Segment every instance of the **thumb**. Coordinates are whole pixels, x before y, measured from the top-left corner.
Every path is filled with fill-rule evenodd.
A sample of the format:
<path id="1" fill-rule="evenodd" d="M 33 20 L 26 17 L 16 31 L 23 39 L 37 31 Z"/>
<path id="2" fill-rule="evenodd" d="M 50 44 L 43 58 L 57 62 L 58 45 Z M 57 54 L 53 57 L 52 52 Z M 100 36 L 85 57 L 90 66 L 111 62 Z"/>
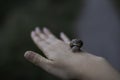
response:
<path id="1" fill-rule="evenodd" d="M 25 58 L 29 61 L 38 66 L 42 68 L 46 71 L 52 74 L 61 78 L 67 79 L 68 77 L 65 72 L 65 71 L 60 69 L 56 66 L 55 66 L 54 62 L 45 58 L 37 53 L 36 53 L 32 51 L 26 51 L 24 55 Z"/>
<path id="2" fill-rule="evenodd" d="M 53 62 L 52 61 L 45 58 L 37 53 L 36 53 L 32 51 L 26 51 L 24 55 L 24 56 L 27 60 L 40 67 L 46 70 L 48 70 L 51 66 L 52 68 L 52 64 Z"/>

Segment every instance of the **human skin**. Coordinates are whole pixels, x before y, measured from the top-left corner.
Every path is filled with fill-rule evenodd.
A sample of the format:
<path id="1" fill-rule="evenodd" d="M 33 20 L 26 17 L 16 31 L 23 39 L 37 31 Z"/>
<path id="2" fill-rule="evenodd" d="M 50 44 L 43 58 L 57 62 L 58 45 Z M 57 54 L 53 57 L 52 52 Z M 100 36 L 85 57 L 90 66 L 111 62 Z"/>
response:
<path id="1" fill-rule="evenodd" d="M 69 45 L 70 41 L 68 37 L 63 33 L 60 34 L 61 40 L 57 38 L 46 28 L 42 29 L 44 30 L 42 32 L 38 27 L 33 31 L 31 33 L 31 37 L 34 42 L 38 47 L 44 54 L 47 58 L 46 58 L 35 52 L 31 51 L 26 51 L 24 55 L 25 58 L 34 64 L 42 68 L 49 73 L 50 73 L 60 78 L 65 79 L 69 79 L 86 80 L 120 80 L 120 76 L 118 72 L 103 58 L 98 56 L 93 55 L 87 52 L 83 51 L 75 53 L 73 52 L 72 51 Z"/>

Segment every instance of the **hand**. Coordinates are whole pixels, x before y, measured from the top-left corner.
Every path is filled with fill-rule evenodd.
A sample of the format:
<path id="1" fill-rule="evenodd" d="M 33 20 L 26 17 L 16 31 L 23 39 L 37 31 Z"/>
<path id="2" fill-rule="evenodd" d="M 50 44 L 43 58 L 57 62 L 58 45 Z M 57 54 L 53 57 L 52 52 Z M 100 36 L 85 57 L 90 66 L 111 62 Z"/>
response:
<path id="1" fill-rule="evenodd" d="M 38 27 L 33 31 L 31 32 L 31 36 L 33 40 L 38 47 L 40 49 L 41 49 L 47 58 L 44 57 L 40 55 L 39 54 L 32 51 L 27 51 L 24 56 L 25 56 L 25 58 L 34 64 L 35 64 L 42 68 L 48 72 L 61 78 L 66 79 L 74 79 L 91 80 L 118 80 L 118 75 L 117 71 L 114 70 L 108 62 L 106 62 L 106 60 L 101 57 L 96 56 L 83 51 L 78 53 L 73 53 L 69 46 L 70 41 L 67 36 L 63 33 L 60 34 L 61 40 L 57 38 L 46 28 L 42 29 L 44 30 L 42 32 Z"/>

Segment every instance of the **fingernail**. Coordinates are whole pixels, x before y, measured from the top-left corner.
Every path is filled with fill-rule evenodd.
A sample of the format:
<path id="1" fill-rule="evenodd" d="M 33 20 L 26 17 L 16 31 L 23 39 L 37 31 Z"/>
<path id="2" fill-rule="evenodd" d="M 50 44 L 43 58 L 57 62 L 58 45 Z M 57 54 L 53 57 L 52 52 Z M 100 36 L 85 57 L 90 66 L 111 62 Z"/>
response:
<path id="1" fill-rule="evenodd" d="M 64 32 L 62 32 L 61 31 L 60 36 L 65 36 Z"/>
<path id="2" fill-rule="evenodd" d="M 31 33 L 31 36 L 35 36 L 35 32 L 33 30 Z"/>
<path id="3" fill-rule="evenodd" d="M 63 35 L 65 33 L 61 32 L 60 31 L 60 35 Z"/>
<path id="4" fill-rule="evenodd" d="M 49 33 L 49 31 L 45 26 L 43 29 L 44 32 Z"/>
<path id="5" fill-rule="evenodd" d="M 32 61 L 33 57 L 34 59 L 35 54 L 31 51 L 27 51 L 26 53 L 25 51 L 24 57 L 28 60 Z"/>
<path id="6" fill-rule="evenodd" d="M 39 27 L 36 27 L 35 30 L 35 32 L 39 33 L 40 32 L 41 32 Z"/>

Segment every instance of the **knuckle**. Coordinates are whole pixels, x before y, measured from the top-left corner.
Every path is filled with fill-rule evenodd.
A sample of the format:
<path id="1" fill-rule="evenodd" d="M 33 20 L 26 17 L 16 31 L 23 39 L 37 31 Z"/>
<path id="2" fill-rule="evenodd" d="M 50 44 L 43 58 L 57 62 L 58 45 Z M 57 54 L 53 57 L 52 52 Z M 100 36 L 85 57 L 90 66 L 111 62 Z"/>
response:
<path id="1" fill-rule="evenodd" d="M 105 61 L 105 58 L 101 57 L 97 57 L 97 59 L 101 61 Z"/>

